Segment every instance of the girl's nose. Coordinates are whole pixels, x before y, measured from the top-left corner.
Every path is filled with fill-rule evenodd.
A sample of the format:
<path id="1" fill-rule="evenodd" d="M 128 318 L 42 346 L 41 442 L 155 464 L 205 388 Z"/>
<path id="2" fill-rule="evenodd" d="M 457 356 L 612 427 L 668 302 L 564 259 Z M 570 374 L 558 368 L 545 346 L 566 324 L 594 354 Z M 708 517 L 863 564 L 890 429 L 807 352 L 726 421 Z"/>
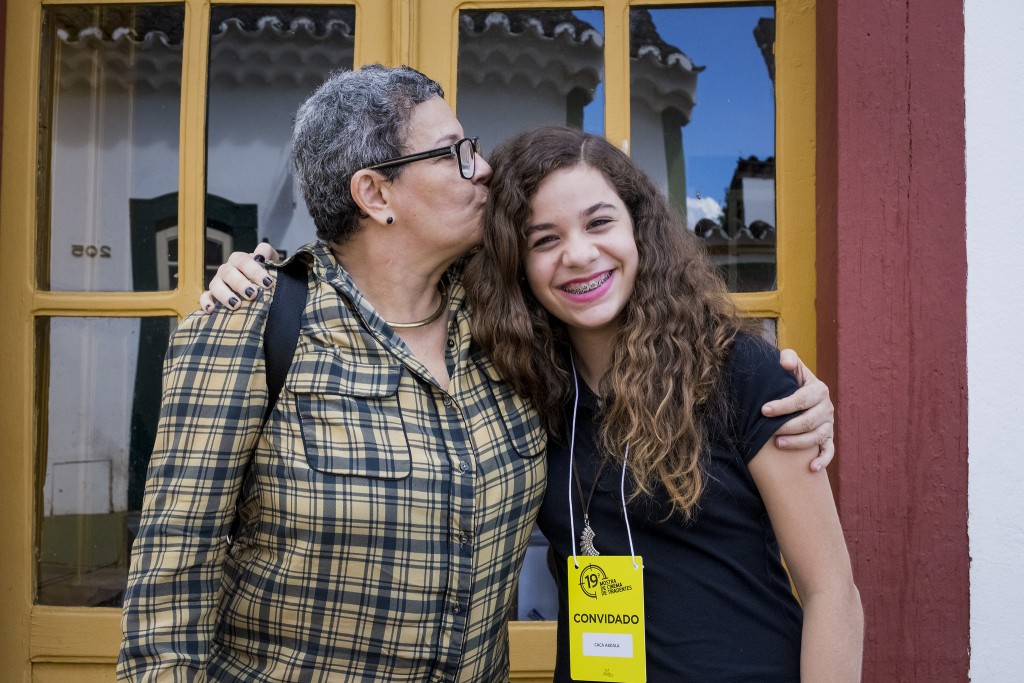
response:
<path id="1" fill-rule="evenodd" d="M 597 258 L 599 251 L 594 243 L 584 236 L 570 237 L 564 242 L 563 255 L 563 262 L 566 266 L 577 267 L 585 265 Z"/>

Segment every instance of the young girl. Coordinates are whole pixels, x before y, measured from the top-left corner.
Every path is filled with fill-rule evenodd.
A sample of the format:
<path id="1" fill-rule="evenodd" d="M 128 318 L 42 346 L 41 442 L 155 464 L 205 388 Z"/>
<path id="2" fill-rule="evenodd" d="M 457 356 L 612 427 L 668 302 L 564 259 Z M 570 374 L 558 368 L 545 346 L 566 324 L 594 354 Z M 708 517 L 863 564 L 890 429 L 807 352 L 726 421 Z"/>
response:
<path id="1" fill-rule="evenodd" d="M 863 611 L 827 478 L 808 471 L 805 459 L 780 452 L 771 438 L 788 416 L 762 417 L 761 405 L 794 392 L 797 381 L 779 366 L 777 350 L 758 336 L 755 327 L 737 316 L 721 280 L 695 238 L 675 221 L 663 196 L 629 158 L 604 139 L 567 128 L 540 128 L 519 135 L 498 146 L 490 162 L 494 170 L 483 247 L 468 266 L 467 281 L 475 316 L 473 333 L 517 392 L 538 407 L 550 432 L 548 486 L 538 522 L 552 545 L 560 598 L 556 681 L 570 681 L 567 563 L 587 553 L 642 557 L 647 681 L 772 680 L 860 680 Z M 793 595 L 780 549 L 801 600 Z"/>

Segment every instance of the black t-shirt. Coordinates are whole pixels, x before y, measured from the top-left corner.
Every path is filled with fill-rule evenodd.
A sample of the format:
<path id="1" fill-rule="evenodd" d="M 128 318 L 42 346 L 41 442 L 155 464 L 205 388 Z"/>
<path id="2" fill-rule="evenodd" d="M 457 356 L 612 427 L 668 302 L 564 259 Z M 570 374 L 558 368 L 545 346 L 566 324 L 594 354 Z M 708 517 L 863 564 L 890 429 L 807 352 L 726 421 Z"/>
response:
<path id="1" fill-rule="evenodd" d="M 722 378 L 729 415 L 720 427 L 709 427 L 704 463 L 706 483 L 695 519 L 687 525 L 677 514 L 664 522 L 669 501 L 663 492 L 653 499 L 641 497 L 627 506 L 635 551 L 643 557 L 648 682 L 705 681 L 798 681 L 802 611 L 792 593 L 769 517 L 746 465 L 790 416 L 766 418 L 759 411 L 765 402 L 792 394 L 798 386 L 793 376 L 779 366 L 777 349 L 749 335 L 738 336 Z M 547 491 L 537 522 L 552 545 L 559 588 L 558 651 L 555 682 L 569 681 L 566 560 L 572 553 L 569 519 L 569 438 L 550 444 Z M 602 555 L 629 555 L 629 544 L 621 506 L 620 488 L 621 467 L 605 467 L 589 506 L 590 523 L 596 537 L 593 543 Z M 581 380 L 574 454 L 585 496 L 590 492 L 599 462 L 595 445 L 597 399 Z M 577 542 L 583 526 L 580 495 L 573 483 L 573 510 Z M 566 425 L 572 426 L 572 402 L 566 411 Z"/>

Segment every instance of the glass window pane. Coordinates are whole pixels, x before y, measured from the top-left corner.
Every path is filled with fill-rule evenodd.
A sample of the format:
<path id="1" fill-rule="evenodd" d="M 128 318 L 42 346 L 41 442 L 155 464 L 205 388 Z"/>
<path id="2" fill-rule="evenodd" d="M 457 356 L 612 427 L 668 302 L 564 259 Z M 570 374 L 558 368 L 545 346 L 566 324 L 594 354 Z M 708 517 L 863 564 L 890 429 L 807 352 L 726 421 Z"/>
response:
<path id="1" fill-rule="evenodd" d="M 295 110 L 333 71 L 353 67 L 355 11 L 353 6 L 220 6 L 211 9 L 207 145 L 206 262 L 207 283 L 232 250 L 251 251 L 259 240 L 267 240 L 285 254 L 315 237 L 315 227 L 293 179 L 290 162 L 290 141 Z"/>
<path id="2" fill-rule="evenodd" d="M 128 552 L 137 525 L 148 461 L 152 449 L 159 411 L 162 361 L 176 318 L 60 318 L 41 318 L 37 325 L 39 395 L 46 397 L 45 423 L 39 433 L 45 435 L 39 550 L 38 603 L 52 605 L 119 606 L 127 578 Z"/>
<path id="3" fill-rule="evenodd" d="M 687 226 L 705 239 L 711 256 L 722 271 L 732 292 L 775 290 L 776 282 L 775 139 L 774 92 L 774 8 L 770 6 L 722 7 L 632 8 L 630 16 L 631 46 L 631 156 L 665 189 L 676 208 L 685 215 Z"/>
<path id="4" fill-rule="evenodd" d="M 597 10 L 531 9 L 527 10 L 469 10 L 460 12 L 458 67 L 457 114 L 468 136 L 479 136 L 485 152 L 513 133 L 544 124 L 567 125 L 604 135 L 603 78 L 603 13 Z"/>
<path id="5" fill-rule="evenodd" d="M 175 254 L 157 253 L 151 226 L 137 225 L 130 208 L 132 200 L 178 193 L 178 160 L 184 6 L 135 5 L 57 6 L 43 7 L 43 19 L 40 158 L 44 167 L 40 177 L 39 210 L 39 288 L 57 291 L 145 291 L 175 287 L 174 280 L 157 282 L 150 264 L 176 258 Z"/>

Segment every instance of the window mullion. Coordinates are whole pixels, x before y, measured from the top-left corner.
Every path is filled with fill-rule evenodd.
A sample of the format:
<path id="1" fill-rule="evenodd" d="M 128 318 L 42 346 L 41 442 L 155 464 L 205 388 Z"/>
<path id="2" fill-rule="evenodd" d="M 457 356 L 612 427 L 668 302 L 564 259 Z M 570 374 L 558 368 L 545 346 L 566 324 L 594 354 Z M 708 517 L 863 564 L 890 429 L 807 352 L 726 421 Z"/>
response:
<path id="1" fill-rule="evenodd" d="M 628 153 L 629 149 L 630 113 L 630 29 L 629 25 L 630 9 L 628 0 L 610 0 L 604 3 L 605 29 L 605 134 L 607 139 Z"/>
<path id="2" fill-rule="evenodd" d="M 186 7 L 182 63 L 182 86 L 180 136 L 179 195 L 178 200 L 179 260 L 177 298 L 179 315 L 183 316 L 198 306 L 197 299 L 202 289 L 205 245 L 206 139 L 207 76 L 210 23 L 210 2 L 206 0 L 185 0 Z"/>

